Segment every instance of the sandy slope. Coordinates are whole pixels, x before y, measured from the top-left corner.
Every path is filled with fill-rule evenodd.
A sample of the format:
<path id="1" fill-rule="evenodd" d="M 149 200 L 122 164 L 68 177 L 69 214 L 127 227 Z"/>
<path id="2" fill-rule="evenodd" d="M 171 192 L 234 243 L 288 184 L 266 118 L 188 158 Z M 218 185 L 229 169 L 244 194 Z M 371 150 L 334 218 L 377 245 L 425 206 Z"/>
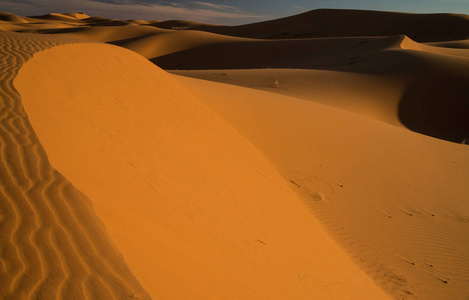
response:
<path id="1" fill-rule="evenodd" d="M 180 77 L 180 81 L 201 100 L 223 116 L 267 156 L 279 169 L 291 186 L 304 196 L 304 200 L 361 267 L 369 274 L 387 291 L 398 299 L 466 299 L 469 294 L 469 258 L 465 255 L 469 250 L 469 207 L 467 203 L 469 172 L 469 153 L 466 145 L 460 145 L 431 138 L 400 128 L 310 102 L 269 93 L 188 78 Z"/>
<path id="2" fill-rule="evenodd" d="M 111 241 L 104 226 L 95 214 L 88 199 L 54 168 L 50 164 L 45 152 L 28 120 L 23 108 L 20 95 L 13 86 L 13 82 L 20 68 L 34 53 L 67 42 L 62 40 L 52 40 L 41 37 L 2 33 L 0 39 L 0 62 L 1 66 L 0 89 L 2 107 L 1 111 L 0 134 L 1 145 L 0 216 L 0 299 L 126 299 L 130 297 L 149 298 L 146 293 L 127 267 L 122 257 Z"/>
<path id="3" fill-rule="evenodd" d="M 353 264 L 346 254 L 325 232 L 322 226 L 309 212 L 289 185 L 260 153 L 221 119 L 197 101 L 169 75 L 135 53 L 107 45 L 74 45 L 55 48 L 38 54 L 22 68 L 15 83 L 23 98 L 28 114 L 52 164 L 91 198 L 97 212 L 131 269 L 153 298 L 186 298 L 300 299 L 387 298 L 379 288 Z"/>
<path id="4" fill-rule="evenodd" d="M 210 46 L 235 42 L 245 42 L 254 41 L 251 39 L 231 37 L 204 32 L 198 31 L 170 31 L 163 34 L 160 33 L 149 35 L 139 38 L 129 40 L 125 40 L 113 43 L 138 53 L 148 59 L 154 60 L 158 66 L 157 58 L 166 56 L 184 51 L 190 51 L 194 49 L 206 46 Z M 203 64 L 203 62 L 198 63 Z"/>
<path id="5" fill-rule="evenodd" d="M 387 75 L 377 76 L 366 74 L 327 70 L 270 68 L 266 69 L 210 70 L 170 70 L 171 73 L 184 76 L 246 87 L 293 97 L 299 98 L 324 104 L 352 112 L 397 126 L 404 126 L 400 123 L 398 108 L 402 92 L 406 87 L 405 83 L 399 78 Z"/>
<path id="6" fill-rule="evenodd" d="M 155 58 L 151 60 L 169 69 L 182 69 L 198 71 L 172 71 L 177 74 L 261 89 L 331 105 L 383 121 L 394 125 L 403 126 L 420 133 L 459 143 L 469 137 L 469 103 L 466 96 L 469 92 L 469 50 L 443 48 L 417 43 L 404 36 L 374 38 L 339 38 L 317 39 L 229 41 L 225 43 L 208 45 Z"/>
<path id="7" fill-rule="evenodd" d="M 78 13 L 23 17 L 0 12 L 0 30 L 39 35 L 14 35 L 2 33 L 3 76 L 1 90 L 5 105 L 3 127 L 2 186 L 1 238 L 2 246 L 0 286 L 4 297 L 63 295 L 63 299 L 101 298 L 135 296 L 160 298 L 337 299 L 386 299 L 380 288 L 396 299 L 467 299 L 469 292 L 468 230 L 469 210 L 467 203 L 469 158 L 467 146 L 459 144 L 469 138 L 469 83 L 468 16 L 445 14 L 423 15 L 345 10 L 318 10 L 282 19 L 240 26 L 228 27 L 181 21 L 115 20 Z M 170 75 L 130 51 L 100 44 L 67 45 L 36 53 L 52 46 L 72 42 L 66 38 L 106 42 L 131 49 L 158 65 L 177 74 L 232 84 L 227 85 Z M 15 82 L 26 106 L 27 116 L 19 105 L 20 97 L 11 84 L 20 66 L 35 53 L 35 57 L 22 68 Z M 86 197 L 91 200 L 102 225 Z"/>

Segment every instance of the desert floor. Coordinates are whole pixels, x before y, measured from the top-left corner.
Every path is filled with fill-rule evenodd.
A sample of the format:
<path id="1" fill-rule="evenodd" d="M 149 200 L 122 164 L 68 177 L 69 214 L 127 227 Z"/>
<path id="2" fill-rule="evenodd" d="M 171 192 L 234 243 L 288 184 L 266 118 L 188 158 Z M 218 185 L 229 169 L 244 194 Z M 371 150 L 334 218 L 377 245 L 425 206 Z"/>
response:
<path id="1" fill-rule="evenodd" d="M 0 12 L 0 299 L 469 299 L 469 41 L 469 16 L 450 14 L 425 15 L 346 10 L 316 10 L 291 17 L 240 26 L 222 26 L 180 21 L 115 20 L 75 13 L 25 17 Z"/>

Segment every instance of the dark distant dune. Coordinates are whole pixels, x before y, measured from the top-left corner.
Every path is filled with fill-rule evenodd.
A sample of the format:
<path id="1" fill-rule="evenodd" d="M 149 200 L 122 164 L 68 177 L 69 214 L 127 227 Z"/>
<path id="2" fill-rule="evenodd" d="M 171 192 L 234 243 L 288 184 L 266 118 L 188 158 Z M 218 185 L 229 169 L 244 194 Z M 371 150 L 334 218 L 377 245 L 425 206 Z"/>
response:
<path id="1" fill-rule="evenodd" d="M 18 16 L 17 15 L 5 12 L 0 12 L 0 21 L 4 21 L 14 23 L 24 23 L 28 22 L 22 17 Z"/>
<path id="2" fill-rule="evenodd" d="M 277 38 L 309 38 L 332 37 L 375 36 L 405 35 L 418 42 L 434 42 L 465 39 L 469 38 L 469 19 L 467 15 L 449 14 L 417 14 L 390 12 L 355 10 L 319 9 L 293 16 L 262 22 L 237 26 L 218 26 L 200 25 L 192 27 L 193 30 L 201 30 L 216 33 L 235 36 L 266 39 Z"/>
<path id="3" fill-rule="evenodd" d="M 189 29 L 200 26 L 215 26 L 217 25 L 206 24 L 189 21 L 183 20 L 171 20 L 167 21 L 153 22 L 149 25 L 156 27 L 164 29 L 169 29 L 180 30 Z"/>

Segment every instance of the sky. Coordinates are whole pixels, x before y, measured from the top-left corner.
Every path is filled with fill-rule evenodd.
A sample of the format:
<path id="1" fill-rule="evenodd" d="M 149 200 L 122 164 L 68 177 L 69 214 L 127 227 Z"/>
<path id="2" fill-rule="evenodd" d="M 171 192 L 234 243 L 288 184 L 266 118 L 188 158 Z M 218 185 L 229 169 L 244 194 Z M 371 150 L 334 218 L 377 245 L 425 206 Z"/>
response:
<path id="1" fill-rule="evenodd" d="M 8 12 L 24 16 L 40 15 L 49 13 L 84 12 L 91 16 L 98 16 L 120 19 L 168 20 L 181 19 L 213 24 L 232 25 L 251 23 L 271 19 L 288 16 L 319 8 L 363 9 L 420 13 L 436 13 L 443 12 L 469 14 L 469 0 L 331 0 L 199 0 L 82 0 L 0 0 L 0 11 Z"/>

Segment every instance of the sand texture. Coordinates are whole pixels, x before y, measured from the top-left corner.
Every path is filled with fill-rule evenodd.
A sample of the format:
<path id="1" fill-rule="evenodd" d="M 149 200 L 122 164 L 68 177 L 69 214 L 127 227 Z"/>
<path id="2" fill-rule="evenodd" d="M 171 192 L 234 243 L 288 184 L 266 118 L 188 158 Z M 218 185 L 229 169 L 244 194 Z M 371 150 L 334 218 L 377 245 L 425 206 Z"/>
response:
<path id="1" fill-rule="evenodd" d="M 0 41 L 1 83 L 1 123 L 0 127 L 1 151 L 1 183 L 0 187 L 1 203 L 1 255 L 0 298 L 5 299 L 51 299 L 56 298 L 79 299 L 127 299 L 131 297 L 149 298 L 147 294 L 129 270 L 122 257 L 109 238 L 106 229 L 94 212 L 88 198 L 51 166 L 45 152 L 28 120 L 21 101 L 21 97 L 13 85 L 13 81 L 22 65 L 36 52 L 52 47 L 66 41 L 3 33 Z"/>
<path id="2" fill-rule="evenodd" d="M 347 10 L 317 10 L 286 18 L 239 26 L 221 26 L 188 21 L 118 20 L 72 13 L 25 17 L 0 12 L 0 90 L 1 99 L 0 143 L 0 299 L 469 299 L 469 96 L 469 16 L 452 14 L 411 14 Z"/>

